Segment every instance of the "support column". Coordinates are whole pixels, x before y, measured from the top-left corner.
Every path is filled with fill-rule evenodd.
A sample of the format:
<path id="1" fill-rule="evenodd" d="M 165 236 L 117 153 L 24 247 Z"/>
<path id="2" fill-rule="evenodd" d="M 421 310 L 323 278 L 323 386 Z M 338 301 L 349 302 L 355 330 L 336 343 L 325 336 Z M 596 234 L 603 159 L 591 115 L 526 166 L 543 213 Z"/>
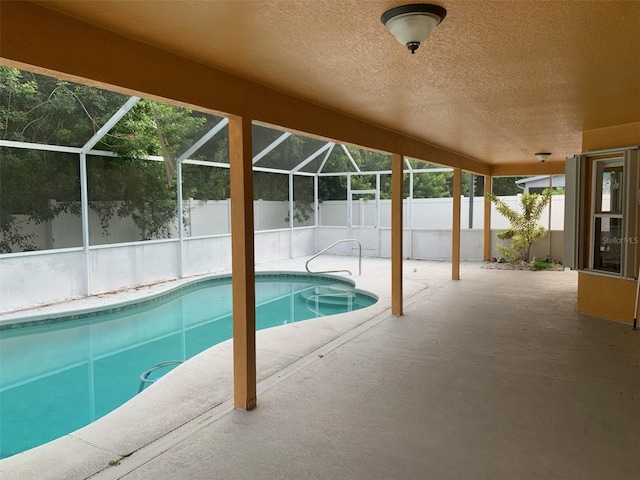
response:
<path id="1" fill-rule="evenodd" d="M 413 204 L 414 186 L 414 173 L 412 169 L 409 172 L 409 190 L 407 210 L 408 222 L 409 249 L 408 254 L 408 258 L 414 259 L 413 252 L 414 251 L 413 244 L 413 222 L 414 208 Z"/>
<path id="2" fill-rule="evenodd" d="M 314 227 L 315 225 L 314 234 L 314 244 L 315 252 L 319 252 L 319 236 L 318 232 L 319 222 L 319 179 L 318 174 L 315 174 L 313 178 L 314 180 Z"/>
<path id="3" fill-rule="evenodd" d="M 177 223 L 179 243 L 178 262 L 179 270 L 178 274 L 180 279 L 184 277 L 184 220 L 183 205 L 182 166 L 182 162 L 179 158 L 176 164 L 176 175 L 177 197 Z"/>
<path id="4" fill-rule="evenodd" d="M 484 221 L 483 223 L 484 227 L 483 235 L 484 233 L 483 250 L 483 259 L 489 261 L 491 258 L 491 201 L 487 198 L 492 192 L 492 178 L 489 174 L 484 177 Z"/>
<path id="5" fill-rule="evenodd" d="M 86 153 L 80 153 L 80 176 L 81 198 L 81 211 L 82 239 L 84 258 L 85 290 L 85 295 L 89 296 L 92 294 L 91 279 L 90 247 L 89 224 L 88 180 L 87 167 L 87 160 Z"/>
<path id="6" fill-rule="evenodd" d="M 392 177 L 391 181 L 392 185 L 391 204 L 391 257 L 392 277 L 391 281 L 392 285 L 391 314 L 398 316 L 403 315 L 403 267 L 402 263 L 403 259 L 403 156 L 396 154 L 392 154 Z"/>
<path id="7" fill-rule="evenodd" d="M 549 247 L 549 254 L 548 258 L 552 260 L 552 233 L 551 229 L 552 213 L 552 209 L 553 195 L 548 205 L 548 228 L 547 233 L 548 231 Z M 553 191 L 553 179 L 554 175 L 550 173 L 549 180 L 549 189 Z"/>
<path id="8" fill-rule="evenodd" d="M 252 127 L 250 119 L 238 117 L 230 117 L 229 124 L 230 191 L 231 201 L 232 267 L 234 382 L 234 405 L 236 409 L 251 410 L 257 405 L 256 390 L 255 308 L 254 230 L 252 158 Z"/>
<path id="9" fill-rule="evenodd" d="M 474 208 L 475 186 L 475 176 L 472 172 L 469 176 L 469 220 L 468 227 L 470 230 L 474 228 Z"/>
<path id="10" fill-rule="evenodd" d="M 451 258 L 452 262 L 452 280 L 460 280 L 460 236 L 461 230 L 460 226 L 461 220 L 461 168 L 454 168 L 453 173 L 453 214 L 452 237 L 452 254 Z"/>
<path id="11" fill-rule="evenodd" d="M 289 191 L 288 200 L 289 226 L 289 259 L 294 257 L 293 247 L 294 243 L 294 183 L 294 178 L 293 174 L 289 173 L 288 178 L 288 187 Z"/>

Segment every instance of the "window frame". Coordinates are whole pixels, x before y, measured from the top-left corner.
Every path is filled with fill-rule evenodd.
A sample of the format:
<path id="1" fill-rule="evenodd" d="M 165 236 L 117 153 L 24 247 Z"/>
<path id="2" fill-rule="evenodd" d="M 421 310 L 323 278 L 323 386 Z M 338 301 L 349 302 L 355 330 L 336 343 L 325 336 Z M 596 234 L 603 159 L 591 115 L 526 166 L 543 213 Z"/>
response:
<path id="1" fill-rule="evenodd" d="M 623 272 L 626 254 L 625 241 L 628 237 L 626 230 L 625 205 L 628 199 L 625 183 L 626 169 L 624 156 L 615 155 L 610 157 L 593 159 L 591 173 L 592 183 L 590 195 L 590 211 L 589 248 L 589 259 L 588 268 L 599 273 L 621 276 Z M 621 177 L 618 181 L 620 202 L 619 208 L 614 211 L 609 208 L 606 212 L 602 207 L 604 192 L 604 186 L 603 177 L 606 172 L 607 167 L 622 167 Z M 615 252 L 619 248 L 618 271 L 611 270 L 596 266 L 597 261 L 596 248 L 601 252 L 610 251 Z M 602 228 L 596 229 L 598 223 L 602 224 L 604 220 L 608 220 L 611 225 L 613 219 L 620 219 L 620 231 L 618 237 L 613 237 L 603 245 L 602 240 L 596 241 L 598 237 L 602 238 Z M 609 196 L 610 206 L 613 201 L 611 190 Z"/>
<path id="2" fill-rule="evenodd" d="M 639 246 L 640 230 L 640 144 L 631 146 L 586 152 L 567 158 L 565 166 L 565 223 L 563 261 L 565 267 L 591 274 L 626 279 L 637 279 L 640 275 L 638 271 L 640 256 Z M 612 272 L 594 268 L 593 257 L 595 238 L 595 218 L 623 218 L 620 235 L 621 245 L 620 272 Z M 596 212 L 595 196 L 597 191 L 596 183 L 597 161 L 620 162 L 621 158 L 623 164 L 621 207 L 619 212 Z"/>

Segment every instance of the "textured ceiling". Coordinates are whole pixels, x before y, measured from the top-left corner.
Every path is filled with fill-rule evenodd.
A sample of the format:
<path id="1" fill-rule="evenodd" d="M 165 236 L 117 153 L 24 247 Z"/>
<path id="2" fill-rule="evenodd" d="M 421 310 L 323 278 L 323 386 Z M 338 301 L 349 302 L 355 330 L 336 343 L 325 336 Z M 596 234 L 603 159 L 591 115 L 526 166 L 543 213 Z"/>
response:
<path id="1" fill-rule="evenodd" d="M 640 121 L 640 1 L 513 1 L 435 1 L 447 9 L 447 17 L 413 56 L 380 24 L 381 13 L 404 2 L 382 0 L 240 0 L 86 1 L 48 0 L 36 2 L 90 23 L 350 115 L 401 132 L 488 163 L 531 162 L 534 151 L 553 151 L 551 160 L 559 161 L 581 150 L 582 131 Z"/>

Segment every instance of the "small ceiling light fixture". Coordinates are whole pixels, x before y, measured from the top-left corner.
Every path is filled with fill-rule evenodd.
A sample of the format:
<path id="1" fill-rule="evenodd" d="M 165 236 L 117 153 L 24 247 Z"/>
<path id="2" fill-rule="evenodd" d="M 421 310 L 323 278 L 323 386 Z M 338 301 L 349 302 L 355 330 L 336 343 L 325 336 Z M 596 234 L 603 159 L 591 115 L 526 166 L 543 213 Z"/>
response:
<path id="1" fill-rule="evenodd" d="M 422 42 L 426 41 L 432 31 L 445 17 L 447 12 L 444 8 L 436 5 L 426 4 L 411 4 L 393 8 L 385 12 L 381 17 L 381 21 L 391 32 L 401 44 L 406 45 L 413 55 Z"/>
<path id="2" fill-rule="evenodd" d="M 537 159 L 541 162 L 543 163 L 550 157 L 551 153 L 547 152 L 539 152 L 534 154 Z"/>

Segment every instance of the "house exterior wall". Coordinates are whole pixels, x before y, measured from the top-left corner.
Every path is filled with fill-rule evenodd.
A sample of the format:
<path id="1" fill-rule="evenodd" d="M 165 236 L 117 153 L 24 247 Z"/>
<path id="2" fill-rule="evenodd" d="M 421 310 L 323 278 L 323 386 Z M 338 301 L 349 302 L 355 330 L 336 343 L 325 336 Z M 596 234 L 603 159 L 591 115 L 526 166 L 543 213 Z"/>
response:
<path id="1" fill-rule="evenodd" d="M 579 271 L 578 278 L 577 310 L 582 313 L 611 320 L 632 324 L 635 306 L 636 282 L 630 279 L 618 278 L 586 271 Z M 640 144 L 640 122 L 633 123 L 593 130 L 583 131 L 583 151 L 591 151 L 635 145 Z M 635 197 L 636 191 L 630 194 Z"/>
<path id="2" fill-rule="evenodd" d="M 634 315 L 634 304 L 636 289 L 636 281 L 611 277 L 583 272 L 578 272 L 578 311 L 585 314 L 620 322 L 631 323 Z"/>

